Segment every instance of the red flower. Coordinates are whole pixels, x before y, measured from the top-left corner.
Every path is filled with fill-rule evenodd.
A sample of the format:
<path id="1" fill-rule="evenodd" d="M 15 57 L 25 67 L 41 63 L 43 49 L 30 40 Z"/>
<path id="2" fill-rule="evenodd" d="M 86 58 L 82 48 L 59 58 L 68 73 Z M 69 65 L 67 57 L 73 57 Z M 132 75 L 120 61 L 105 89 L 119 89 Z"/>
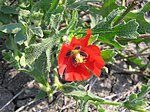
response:
<path id="1" fill-rule="evenodd" d="M 92 74 L 95 74 L 96 76 L 100 76 L 101 70 L 104 66 L 104 60 L 101 58 L 100 53 L 100 49 L 95 45 L 88 45 L 88 41 L 91 35 L 91 30 L 89 29 L 88 28 L 86 36 L 84 38 L 76 39 L 76 38 L 74 35 L 70 44 L 63 44 L 58 57 L 59 75 L 65 79 L 67 81 L 76 81 L 85 80 L 89 78 Z"/>

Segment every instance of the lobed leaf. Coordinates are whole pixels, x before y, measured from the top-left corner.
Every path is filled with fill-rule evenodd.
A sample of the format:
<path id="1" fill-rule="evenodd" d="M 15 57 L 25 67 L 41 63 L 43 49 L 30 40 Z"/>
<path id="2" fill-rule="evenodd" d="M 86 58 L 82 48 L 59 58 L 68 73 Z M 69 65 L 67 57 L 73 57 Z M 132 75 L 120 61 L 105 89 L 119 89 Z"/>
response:
<path id="1" fill-rule="evenodd" d="M 30 29 L 32 30 L 30 31 L 34 32 L 32 33 L 40 37 L 41 37 L 45 36 L 43 35 L 43 31 L 42 31 L 41 27 L 34 27 Z"/>
<path id="2" fill-rule="evenodd" d="M 19 14 L 19 12 L 18 12 L 16 7 L 4 6 L 3 5 L 0 9 L 0 12 L 3 12 L 5 14 Z"/>
<path id="3" fill-rule="evenodd" d="M 26 62 L 27 65 L 32 63 L 37 59 L 38 59 L 39 56 L 48 49 L 51 49 L 54 44 L 54 38 L 46 38 L 48 39 L 43 39 L 41 43 L 31 45 L 31 46 L 26 49 L 25 53 L 26 55 L 25 54 Z"/>
<path id="4" fill-rule="evenodd" d="M 11 23 L 9 24 L 0 26 L 0 31 L 4 32 L 5 33 L 17 33 L 20 29 L 21 31 L 21 24 L 19 23 Z"/>
<path id="5" fill-rule="evenodd" d="M 116 3 L 116 0 L 104 0 L 104 4 L 103 4 L 101 9 L 99 13 L 101 15 L 104 17 L 105 17 L 115 9 L 119 7 L 118 6 Z"/>
<path id="6" fill-rule="evenodd" d="M 99 34 L 99 38 L 98 38 L 101 42 L 106 43 L 120 49 L 120 48 L 124 47 L 114 38 L 117 36 L 120 38 L 128 38 L 132 39 L 137 37 L 138 35 L 138 34 L 137 30 L 139 25 L 138 24 L 135 20 L 131 20 L 126 23 L 122 23 L 118 25 L 117 24 L 114 28 L 112 25 L 114 21 L 114 20 L 118 14 L 119 15 L 122 11 L 123 10 L 116 9 L 114 10 L 105 18 L 101 21 L 100 21 L 98 25 L 93 28 L 93 33 L 95 34 Z"/>
<path id="7" fill-rule="evenodd" d="M 145 17 L 145 12 L 150 11 L 150 2 L 149 2 L 139 11 L 134 12 L 130 12 L 125 16 L 124 20 L 127 21 L 131 21 L 129 20 L 134 19 L 139 23 L 138 32 L 142 34 L 149 33 L 150 33 L 150 23 Z"/>
<path id="8" fill-rule="evenodd" d="M 109 62 L 113 60 L 114 59 L 114 55 L 115 57 L 117 53 L 112 49 L 109 49 L 101 51 L 101 54 L 102 58 L 106 61 L 104 62 Z"/>

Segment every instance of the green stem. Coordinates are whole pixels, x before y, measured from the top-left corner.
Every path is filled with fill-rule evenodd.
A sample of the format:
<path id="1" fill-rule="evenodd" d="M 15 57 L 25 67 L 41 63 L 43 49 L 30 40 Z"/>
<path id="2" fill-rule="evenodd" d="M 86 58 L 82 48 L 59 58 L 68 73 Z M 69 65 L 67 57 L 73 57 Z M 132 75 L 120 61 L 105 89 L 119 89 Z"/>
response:
<path id="1" fill-rule="evenodd" d="M 113 26 L 118 25 L 116 24 L 120 23 L 120 21 L 122 21 L 127 14 L 139 3 L 135 1 L 133 1 L 131 5 L 124 11 L 120 17 L 121 18 L 119 18 L 114 22 Z"/>
<path id="2" fill-rule="evenodd" d="M 125 6 L 125 0 L 122 0 L 122 6 L 126 7 Z"/>
<path id="3" fill-rule="evenodd" d="M 59 81 L 58 74 L 56 69 L 54 69 L 53 71 L 52 69 L 54 76 L 55 74 L 54 78 L 54 82 L 56 86 L 59 90 L 63 90 L 63 86 L 61 82 Z"/>
<path id="4" fill-rule="evenodd" d="M 147 50 L 150 49 L 150 45 L 149 47 L 145 48 L 138 53 L 142 53 Z"/>
<path id="5" fill-rule="evenodd" d="M 51 87 L 48 83 L 47 86 L 44 85 L 40 83 L 36 83 L 35 86 L 40 89 L 44 91 L 50 96 L 52 95 L 53 91 L 51 88 Z"/>
<path id="6" fill-rule="evenodd" d="M 99 104 L 110 105 L 117 106 L 121 106 L 123 104 L 119 102 L 112 102 L 106 101 L 104 102 L 96 102 Z"/>
<path id="7" fill-rule="evenodd" d="M 54 80 L 55 84 L 59 90 L 63 90 L 63 86 L 61 82 L 60 84 L 60 82 L 57 75 L 55 75 L 55 79 Z"/>

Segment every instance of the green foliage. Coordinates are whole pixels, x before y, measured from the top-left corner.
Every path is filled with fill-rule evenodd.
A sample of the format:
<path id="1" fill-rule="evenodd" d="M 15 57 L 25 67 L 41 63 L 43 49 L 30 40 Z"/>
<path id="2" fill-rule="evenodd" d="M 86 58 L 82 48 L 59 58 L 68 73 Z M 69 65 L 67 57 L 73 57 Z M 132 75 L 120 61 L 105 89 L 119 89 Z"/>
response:
<path id="1" fill-rule="evenodd" d="M 128 13 L 126 17 L 125 16 L 125 21 L 130 21 L 128 20 L 134 19 L 139 23 L 138 32 L 142 34 L 146 33 L 150 33 L 150 28 L 149 30 L 150 24 L 149 19 L 148 21 L 145 17 L 145 12 L 149 11 L 150 9 L 150 2 L 148 2 L 143 8 L 137 11 Z"/>
<path id="2" fill-rule="evenodd" d="M 138 23 L 134 20 L 132 20 L 126 23 L 122 23 L 118 25 L 113 27 L 113 23 L 115 18 L 116 18 L 117 15 L 121 13 L 121 10 L 117 9 L 115 10 L 114 10 L 105 18 L 98 23 L 93 29 L 94 30 L 93 33 L 96 34 L 100 34 L 98 39 L 102 42 L 106 43 L 120 49 L 120 48 L 124 47 L 114 38 L 117 36 L 121 38 L 121 37 L 124 38 L 128 38 L 132 39 L 137 37 L 138 35 L 137 29 L 138 27 Z"/>
<path id="3" fill-rule="evenodd" d="M 0 12 L 3 12 L 5 14 L 18 14 L 17 8 L 15 7 L 6 6 L 2 6 Z"/>
<path id="4" fill-rule="evenodd" d="M 106 61 L 104 62 L 110 62 L 114 60 L 114 55 L 115 57 L 117 53 L 112 49 L 106 49 L 105 51 L 104 49 L 101 53 L 102 58 Z"/>
<path id="5" fill-rule="evenodd" d="M 104 0 L 104 3 L 99 13 L 101 14 L 99 15 L 103 15 L 101 16 L 106 17 L 109 13 L 115 9 L 119 8 L 118 7 L 117 3 L 116 5 L 116 0 Z"/>
<path id="6" fill-rule="evenodd" d="M 143 68 L 150 67 L 150 63 L 143 63 L 146 59 L 140 56 L 143 52 L 149 50 L 149 47 L 141 50 L 139 45 L 142 41 L 148 46 L 150 45 L 150 41 L 149 36 L 143 38 L 142 35 L 150 33 L 150 21 L 145 16 L 146 12 L 150 11 L 150 2 L 146 3 L 141 9 L 134 10 L 132 6 L 126 7 L 117 4 L 116 0 L 37 0 L 21 0 L 15 1 L 11 3 L 7 0 L 0 0 L 0 39 L 4 40 L 3 45 L 1 49 L 3 54 L 3 58 L 7 61 L 15 68 L 21 71 L 28 73 L 32 77 L 33 77 L 41 91 L 40 91 L 36 99 L 41 99 L 46 97 L 47 95 L 52 98 L 53 94 L 58 91 L 62 91 L 66 96 L 70 96 L 74 98 L 80 103 L 80 107 L 82 112 L 87 112 L 90 104 L 94 105 L 100 112 L 104 112 L 106 110 L 102 107 L 103 103 L 105 105 L 122 106 L 128 109 L 137 111 L 142 112 L 146 112 L 145 108 L 147 105 L 147 100 L 144 96 L 150 91 L 150 84 L 142 85 L 141 91 L 137 94 L 133 92 L 126 101 L 122 102 L 114 102 L 108 101 L 99 97 L 88 91 L 80 87 L 78 83 L 70 83 L 62 84 L 59 82 L 57 68 L 57 58 L 61 47 L 63 43 L 69 42 L 73 35 L 80 37 L 85 36 L 86 29 L 91 28 L 92 30 L 92 37 L 89 43 L 91 44 L 93 43 L 99 46 L 102 46 L 101 55 L 104 60 L 106 64 L 113 64 L 119 56 L 120 61 L 125 60 L 129 64 L 136 66 L 135 69 L 138 71 Z M 132 43 L 136 45 L 137 53 L 130 56 L 130 52 L 124 50 L 128 43 Z"/>
<path id="7" fill-rule="evenodd" d="M 26 61 L 26 65 L 31 64 L 37 59 L 38 59 L 38 58 L 43 52 L 44 54 L 44 50 L 45 51 L 52 48 L 53 44 L 54 40 L 53 42 L 54 38 L 46 38 L 48 39 L 43 39 L 41 43 L 33 44 L 29 47 L 25 49 L 27 50 L 25 52 L 26 56 L 25 54 Z"/>
<path id="8" fill-rule="evenodd" d="M 12 24 L 4 25 L 0 26 L 0 31 L 6 33 L 14 33 L 14 34 L 18 32 L 20 29 L 21 31 L 21 25 L 18 23 L 10 23 Z"/>
<path id="9" fill-rule="evenodd" d="M 124 106 L 129 109 L 134 110 L 140 112 L 149 112 L 145 110 L 145 108 L 148 104 L 147 103 L 147 99 L 143 97 L 150 91 L 150 81 L 146 84 L 148 85 L 142 85 L 141 91 L 137 94 L 133 93 L 129 96 L 129 98 L 125 103 L 124 101 Z"/>

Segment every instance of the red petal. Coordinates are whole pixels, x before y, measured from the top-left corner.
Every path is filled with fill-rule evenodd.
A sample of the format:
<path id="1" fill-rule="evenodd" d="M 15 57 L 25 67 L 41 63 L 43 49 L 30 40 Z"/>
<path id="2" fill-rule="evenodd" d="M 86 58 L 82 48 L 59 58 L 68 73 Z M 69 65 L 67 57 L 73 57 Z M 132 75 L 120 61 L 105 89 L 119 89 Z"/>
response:
<path id="1" fill-rule="evenodd" d="M 74 37 L 73 37 L 71 42 L 70 45 L 71 46 L 73 47 L 78 46 L 87 46 L 88 45 L 88 41 L 91 35 L 91 30 L 89 29 L 88 28 L 86 36 L 84 38 L 76 39 L 75 35 Z"/>
<path id="2" fill-rule="evenodd" d="M 97 46 L 93 45 L 90 45 L 86 47 L 85 46 L 84 51 L 88 54 L 88 58 L 86 64 L 85 62 L 85 66 L 87 66 L 91 71 L 93 73 L 97 76 L 101 75 L 100 74 L 101 69 L 104 67 L 104 61 L 100 56 L 100 50 Z"/>
<path id="3" fill-rule="evenodd" d="M 73 48 L 77 46 L 80 46 L 81 44 L 79 40 L 80 39 L 78 39 L 74 36 L 71 41 L 70 46 Z"/>
<path id="4" fill-rule="evenodd" d="M 100 67 L 100 69 L 104 67 L 104 63 L 105 63 L 103 59 L 99 56 L 99 57 L 96 58 L 95 66 L 96 65 L 99 69 Z"/>
<path id="5" fill-rule="evenodd" d="M 65 59 L 67 58 L 66 55 L 70 50 L 71 52 L 70 46 L 67 44 L 63 44 L 58 57 L 58 65 L 60 66 L 65 63 Z"/>
<path id="6" fill-rule="evenodd" d="M 64 73 L 66 66 L 66 64 L 62 64 L 61 66 L 60 64 L 58 71 L 60 76 L 62 77 Z"/>
<path id="7" fill-rule="evenodd" d="M 100 76 L 101 70 L 101 69 L 97 67 L 94 63 L 88 62 L 87 62 L 85 66 L 89 69 L 90 69 L 90 70 L 94 75 L 99 76 Z"/>
<path id="8" fill-rule="evenodd" d="M 87 32 L 85 37 L 80 39 L 79 39 L 82 44 L 82 46 L 87 46 L 88 45 L 88 41 L 90 37 L 92 32 L 91 29 L 87 29 Z"/>
<path id="9" fill-rule="evenodd" d="M 83 64 L 79 65 L 75 67 L 76 66 L 73 66 L 71 58 L 70 60 L 69 58 L 68 63 L 66 69 L 65 76 L 65 80 L 70 81 L 79 81 L 88 79 L 91 75 L 88 70 L 87 70 Z"/>

